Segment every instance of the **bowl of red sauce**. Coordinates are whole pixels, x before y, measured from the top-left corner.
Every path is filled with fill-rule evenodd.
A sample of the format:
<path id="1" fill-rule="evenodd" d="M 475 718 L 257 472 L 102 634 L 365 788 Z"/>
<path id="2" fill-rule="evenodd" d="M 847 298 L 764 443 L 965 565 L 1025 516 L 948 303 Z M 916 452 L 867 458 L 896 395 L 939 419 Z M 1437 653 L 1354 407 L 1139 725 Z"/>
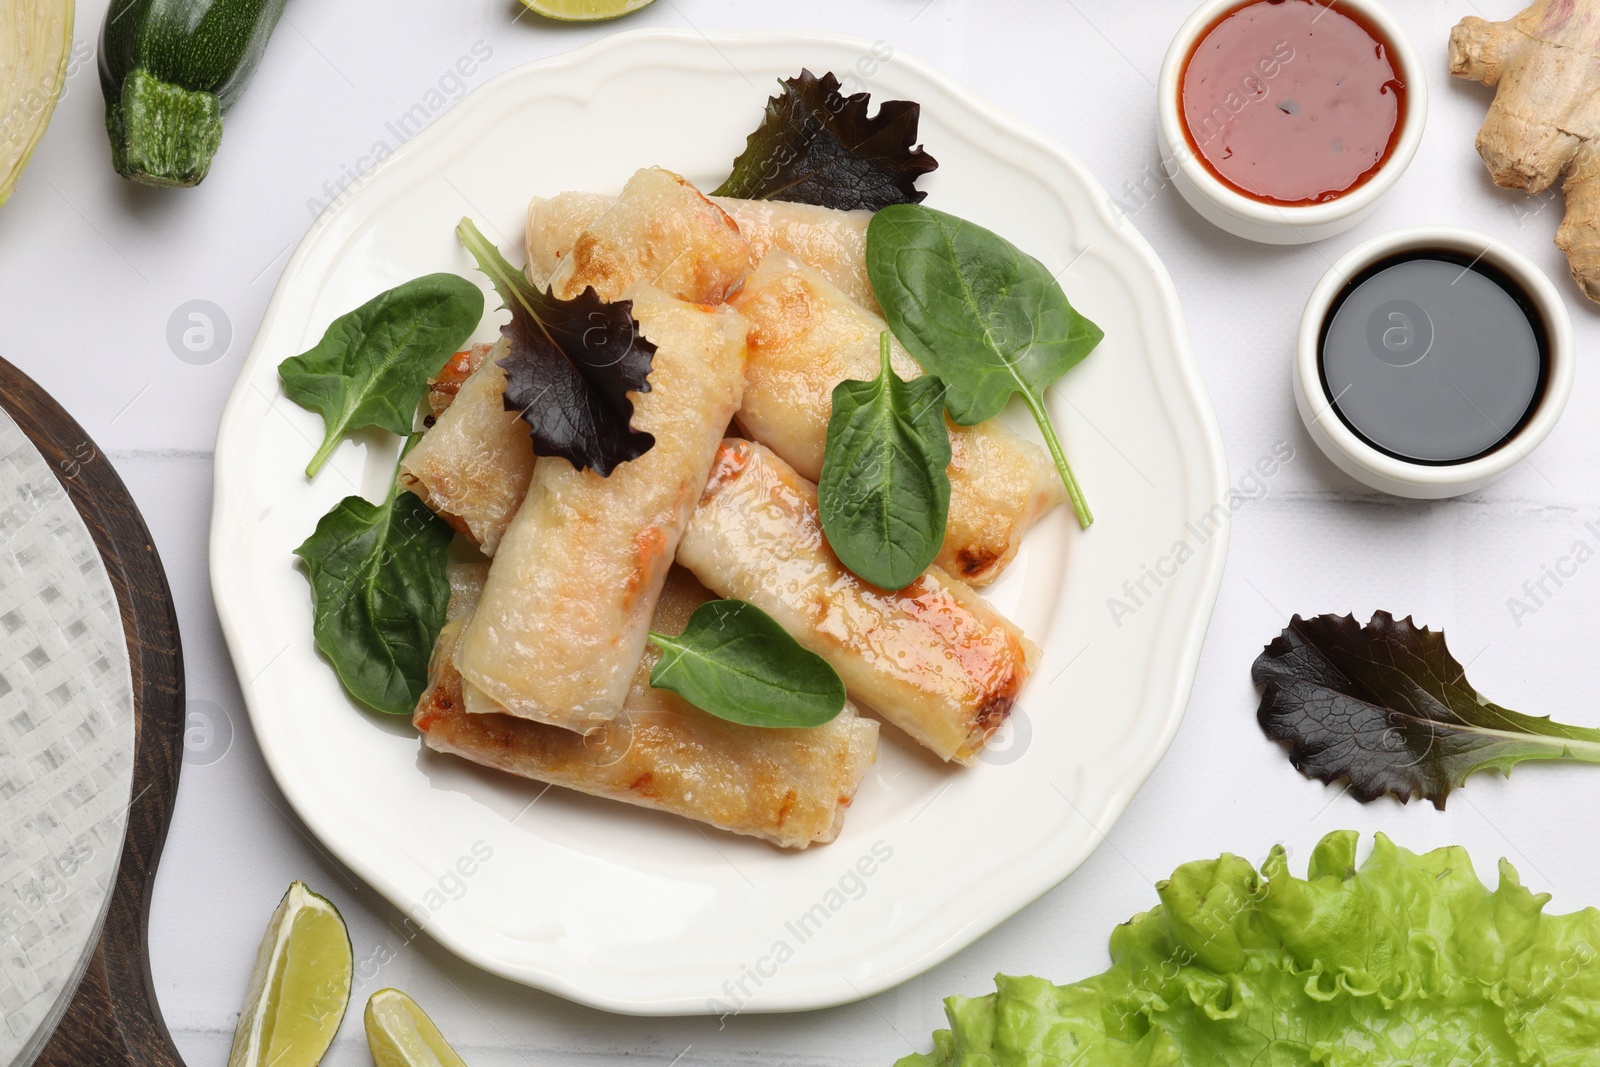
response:
<path id="1" fill-rule="evenodd" d="M 1272 244 L 1310 243 L 1346 230 L 1367 215 L 1408 166 L 1420 142 L 1427 112 L 1427 85 L 1420 61 L 1397 21 L 1375 0 L 1208 0 L 1182 26 L 1166 55 L 1158 92 L 1158 138 L 1165 171 L 1191 206 L 1215 225 L 1244 238 Z"/>

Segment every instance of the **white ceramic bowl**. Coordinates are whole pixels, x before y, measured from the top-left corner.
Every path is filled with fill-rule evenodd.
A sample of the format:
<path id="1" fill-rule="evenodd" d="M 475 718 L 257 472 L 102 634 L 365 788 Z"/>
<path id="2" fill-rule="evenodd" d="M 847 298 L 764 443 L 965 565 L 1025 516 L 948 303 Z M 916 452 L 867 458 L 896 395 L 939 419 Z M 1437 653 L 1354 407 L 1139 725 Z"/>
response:
<path id="1" fill-rule="evenodd" d="M 1262 243 L 1288 245 L 1314 242 L 1347 230 L 1366 217 L 1407 168 L 1419 145 L 1426 121 L 1429 98 L 1425 70 L 1401 26 L 1377 0 L 1340 0 L 1340 9 L 1364 16 L 1392 43 L 1393 59 L 1407 87 L 1407 106 L 1398 143 L 1379 171 L 1360 187 L 1327 203 L 1297 206 L 1270 205 L 1238 193 L 1213 175 L 1190 146 L 1181 111 L 1180 85 L 1183 69 L 1195 45 L 1212 24 L 1230 10 L 1246 6 L 1247 0 L 1207 0 L 1184 23 L 1166 52 L 1158 87 L 1157 134 L 1164 169 L 1186 201 L 1208 221 L 1235 235 Z"/>
<path id="2" fill-rule="evenodd" d="M 1299 329 L 1293 379 L 1297 407 L 1315 443 L 1340 469 L 1365 485 L 1401 497 L 1438 500 L 1479 490 L 1499 478 L 1534 450 L 1546 438 L 1562 414 L 1572 390 L 1575 362 L 1571 323 L 1560 294 L 1546 276 L 1520 252 L 1485 234 L 1464 228 L 1431 226 L 1402 229 L 1383 234 L 1356 246 L 1329 269 L 1310 295 Z M 1501 270 L 1524 290 L 1542 319 L 1547 335 L 1549 365 L 1545 387 L 1532 416 L 1519 431 L 1487 455 L 1462 463 L 1438 465 L 1415 463 L 1384 453 L 1362 440 L 1333 410 L 1318 367 L 1322 325 L 1333 303 L 1350 280 L 1376 262 L 1404 253 L 1424 250 L 1454 251 Z"/>

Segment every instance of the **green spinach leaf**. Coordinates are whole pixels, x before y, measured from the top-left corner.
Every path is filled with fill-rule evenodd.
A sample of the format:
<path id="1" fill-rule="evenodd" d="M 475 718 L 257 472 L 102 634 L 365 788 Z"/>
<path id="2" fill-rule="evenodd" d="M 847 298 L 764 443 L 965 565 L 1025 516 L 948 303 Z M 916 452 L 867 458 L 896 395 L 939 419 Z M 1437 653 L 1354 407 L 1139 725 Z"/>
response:
<path id="1" fill-rule="evenodd" d="M 993 232 L 956 217 L 917 205 L 896 205 L 879 210 L 868 227 L 867 263 L 873 289 L 895 334 L 926 371 L 945 382 L 947 410 L 958 424 L 971 425 L 997 416 L 1013 394 L 1019 394 L 1036 419 L 1084 528 L 1094 520 L 1060 445 L 1044 402 L 1044 389 L 1092 352 L 1104 333 L 1074 309 L 1047 267 Z"/>
<path id="2" fill-rule="evenodd" d="M 947 468 L 951 460 L 951 446 L 944 416 L 945 387 L 931 374 L 905 382 L 893 372 L 889 332 L 881 334 L 881 370 L 874 381 L 843 380 L 834 388 L 819 489 L 820 518 L 830 546 L 848 569 L 867 582 L 889 590 L 901 589 L 920 577 L 937 555 L 944 540 L 951 488 Z"/>
<path id="3" fill-rule="evenodd" d="M 839 80 L 830 72 L 819 78 L 804 69 L 799 76 L 782 80 L 780 94 L 769 99 L 762 124 L 751 135 L 730 176 L 712 195 L 797 202 L 838 209 L 876 210 L 890 204 L 919 202 L 927 195 L 914 187 L 919 177 L 937 168 L 937 161 L 916 144 L 921 107 L 913 101 L 884 101 L 875 115 L 868 116 L 869 93 L 841 94 Z"/>
<path id="4" fill-rule="evenodd" d="M 1324 615 L 1306 620 L 1297 615 L 1253 663 L 1252 678 L 1263 691 L 1257 719 L 1266 736 L 1287 746 L 1292 764 L 1304 775 L 1327 783 L 1348 779 L 1351 794 L 1366 803 L 1388 793 L 1403 801 L 1419 795 L 1443 809 L 1448 794 L 1474 772 L 1492 769 L 1508 774 L 1513 766 L 1526 760 L 1565 760 L 1600 764 L 1600 731 L 1518 713 L 1489 702 L 1470 685 L 1461 666 L 1449 652 L 1443 635 L 1379 610 L 1364 627 L 1351 616 Z"/>
<path id="5" fill-rule="evenodd" d="M 314 595 L 314 639 L 351 695 L 380 712 L 409 716 L 426 686 L 428 660 L 446 617 L 450 589 L 446 572 L 448 547 L 454 530 L 411 493 L 400 491 L 396 482 L 383 502 L 377 505 L 357 496 L 347 497 L 319 521 L 315 531 L 294 553 L 305 562 Z"/>
<path id="6" fill-rule="evenodd" d="M 842 680 L 826 661 L 803 647 L 766 613 L 745 601 L 716 599 L 698 607 L 679 637 L 651 631 L 650 638 L 663 652 L 650 677 L 651 686 L 674 691 L 709 714 L 743 725 L 773 728 L 816 727 L 833 720 L 845 706 L 846 694 Z"/>
<path id="7" fill-rule="evenodd" d="M 279 370 L 286 394 L 299 405 L 323 414 L 326 436 L 308 466 L 307 476 L 316 475 L 346 433 L 375 426 L 403 435 L 411 434 L 415 415 L 429 378 L 464 344 L 483 317 L 483 293 L 468 280 L 446 272 L 419 277 L 378 295 L 362 306 L 334 320 L 315 348 L 281 362 Z"/>

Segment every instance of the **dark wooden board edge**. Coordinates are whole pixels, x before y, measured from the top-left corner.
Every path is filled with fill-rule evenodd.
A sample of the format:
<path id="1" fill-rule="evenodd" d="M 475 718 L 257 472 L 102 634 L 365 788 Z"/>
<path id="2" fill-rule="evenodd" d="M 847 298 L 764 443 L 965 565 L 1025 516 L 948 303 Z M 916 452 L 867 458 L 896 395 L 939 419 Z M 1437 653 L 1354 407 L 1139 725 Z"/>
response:
<path id="1" fill-rule="evenodd" d="M 186 714 L 182 657 L 176 613 L 161 561 L 140 512 L 115 470 L 93 441 L 53 398 L 21 371 L 0 358 L 0 403 L 44 456 L 85 523 L 103 559 L 118 602 L 130 658 L 135 717 L 133 794 L 121 858 L 102 934 L 85 973 L 56 1030 L 34 1063 L 43 1067 L 184 1067 L 157 1003 L 147 949 L 147 920 L 155 873 L 173 811 L 181 765 Z"/>

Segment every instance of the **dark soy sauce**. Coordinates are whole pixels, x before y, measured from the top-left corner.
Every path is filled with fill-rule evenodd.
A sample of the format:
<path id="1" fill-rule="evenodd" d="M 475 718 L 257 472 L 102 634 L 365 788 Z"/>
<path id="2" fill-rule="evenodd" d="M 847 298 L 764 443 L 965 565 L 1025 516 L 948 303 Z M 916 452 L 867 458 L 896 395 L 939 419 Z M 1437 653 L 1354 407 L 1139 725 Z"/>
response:
<path id="1" fill-rule="evenodd" d="M 1542 398 L 1549 372 L 1548 337 L 1541 317 L 1520 285 L 1494 266 L 1453 251 L 1408 252 L 1377 262 L 1353 278 L 1335 299 L 1322 327 L 1318 353 L 1322 384 L 1334 413 L 1362 440 L 1390 456 L 1426 465 L 1463 463 L 1495 451 L 1529 421 Z"/>

